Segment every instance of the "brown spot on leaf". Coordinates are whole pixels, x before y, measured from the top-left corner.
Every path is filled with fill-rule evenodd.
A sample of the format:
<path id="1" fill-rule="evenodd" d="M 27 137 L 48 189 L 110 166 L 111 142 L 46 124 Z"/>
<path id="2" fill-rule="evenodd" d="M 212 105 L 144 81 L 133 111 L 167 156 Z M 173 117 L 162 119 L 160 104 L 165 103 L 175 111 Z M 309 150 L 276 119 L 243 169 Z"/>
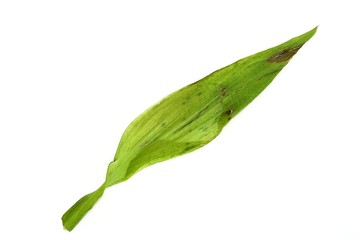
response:
<path id="1" fill-rule="evenodd" d="M 234 111 L 233 109 L 230 109 L 226 111 L 226 115 L 230 116 Z"/>
<path id="2" fill-rule="evenodd" d="M 230 121 L 232 118 L 232 114 L 234 113 L 234 109 L 228 109 L 225 113 L 227 116 L 228 121 Z"/>
<path id="3" fill-rule="evenodd" d="M 226 90 L 227 91 L 226 87 L 223 87 L 221 90 L 221 95 L 223 98 L 226 94 Z"/>
<path id="4" fill-rule="evenodd" d="M 272 63 L 279 63 L 290 60 L 297 52 L 302 46 L 301 44 L 300 46 L 292 48 L 289 48 L 284 50 L 280 52 L 275 54 L 269 58 L 268 57 L 267 62 Z"/>

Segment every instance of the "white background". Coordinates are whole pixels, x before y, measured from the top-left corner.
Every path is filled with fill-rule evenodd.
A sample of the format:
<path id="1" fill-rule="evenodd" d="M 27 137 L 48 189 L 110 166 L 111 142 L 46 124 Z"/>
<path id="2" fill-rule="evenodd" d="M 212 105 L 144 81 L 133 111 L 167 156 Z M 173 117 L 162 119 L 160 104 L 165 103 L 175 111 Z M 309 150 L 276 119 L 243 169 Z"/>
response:
<path id="1" fill-rule="evenodd" d="M 360 144 L 359 13 L 356 1 L 258 1 L 81 1 L 30 1 L 2 0 L 0 4 L 0 222 L 0 239 L 173 239 L 277 239 L 317 239 L 360 239 Z M 96 189 L 104 181 L 107 165 L 112 159 L 122 132 L 135 117 L 164 96 L 238 59 L 276 45 L 311 29 L 320 24 L 317 34 L 298 53 L 267 89 L 226 127 L 218 138 L 205 147 L 190 154 L 147 168 L 128 181 L 107 190 L 101 200 L 71 233 L 62 229 L 61 216 L 80 197 Z"/>

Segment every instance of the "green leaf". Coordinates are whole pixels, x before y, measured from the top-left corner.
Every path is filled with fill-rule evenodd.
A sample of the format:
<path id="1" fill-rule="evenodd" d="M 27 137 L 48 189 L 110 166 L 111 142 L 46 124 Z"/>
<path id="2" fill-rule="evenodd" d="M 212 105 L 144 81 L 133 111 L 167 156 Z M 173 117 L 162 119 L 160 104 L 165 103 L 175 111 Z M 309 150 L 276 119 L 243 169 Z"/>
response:
<path id="1" fill-rule="evenodd" d="M 137 172 L 148 166 L 195 150 L 205 145 L 214 139 L 221 131 L 226 124 L 260 94 L 298 51 L 316 32 L 316 27 L 314 29 L 277 46 L 242 59 L 230 65 L 216 71 L 202 79 L 171 94 L 144 112 L 131 123 L 125 131 L 121 139 L 113 161 L 109 164 L 105 182 L 98 190 L 85 196 L 79 200 L 63 215 L 62 219 L 64 228 L 71 231 L 102 195 L 107 187 L 127 180 Z"/>

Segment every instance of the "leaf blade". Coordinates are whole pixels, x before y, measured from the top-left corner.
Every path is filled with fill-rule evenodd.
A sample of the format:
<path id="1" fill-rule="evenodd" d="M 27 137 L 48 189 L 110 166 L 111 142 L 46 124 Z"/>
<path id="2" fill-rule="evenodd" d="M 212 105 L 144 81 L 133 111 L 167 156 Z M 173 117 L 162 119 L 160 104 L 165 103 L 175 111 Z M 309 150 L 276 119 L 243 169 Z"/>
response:
<path id="1" fill-rule="evenodd" d="M 134 132 L 138 132 L 144 142 L 138 139 L 138 146 L 142 147 L 150 142 L 156 145 L 156 141 L 161 141 L 166 146 L 183 143 L 193 146 L 192 149 L 183 146 L 183 150 L 176 151 L 169 147 L 169 152 L 160 156 L 150 152 L 148 147 L 144 150 L 139 150 L 127 164 L 132 173 L 119 176 L 119 182 L 127 179 L 138 171 L 147 166 L 184 154 L 206 145 L 216 137 L 227 123 L 251 102 L 264 90 L 297 52 L 315 33 L 317 27 L 308 32 L 277 46 L 239 60 L 221 69 L 216 71 L 202 79 L 171 94 L 146 111 L 130 124 L 130 130 L 125 132 L 123 141 L 130 143 L 131 147 L 123 150 L 120 142 L 115 159 L 121 159 L 121 153 L 133 151 L 133 144 L 126 134 Z M 211 133 L 207 138 L 200 134 L 202 126 L 208 126 L 207 130 L 212 129 Z M 144 158 L 145 153 L 158 160 L 149 158 L 147 163 Z M 136 166 L 143 162 L 144 166 L 139 166 L 135 172 L 132 160 Z M 153 146 L 152 150 L 157 151 Z M 132 129 L 131 125 L 136 125 Z M 145 141 L 144 136 L 148 137 Z M 164 126 L 165 122 L 168 126 Z"/>
<path id="2" fill-rule="evenodd" d="M 239 60 L 210 74 L 202 79 L 171 94 L 145 111 L 130 124 L 125 131 L 120 141 L 113 161 L 109 164 L 105 182 L 98 190 L 85 196 L 78 201 L 63 215 L 62 219 L 64 228 L 70 231 L 76 226 L 102 195 L 106 188 L 126 180 L 139 171 L 153 164 L 179 156 L 204 146 L 215 138 L 228 123 L 234 117 L 257 97 L 272 81 L 298 51 L 316 32 L 317 27 L 310 31 L 272 48 L 263 51 Z"/>

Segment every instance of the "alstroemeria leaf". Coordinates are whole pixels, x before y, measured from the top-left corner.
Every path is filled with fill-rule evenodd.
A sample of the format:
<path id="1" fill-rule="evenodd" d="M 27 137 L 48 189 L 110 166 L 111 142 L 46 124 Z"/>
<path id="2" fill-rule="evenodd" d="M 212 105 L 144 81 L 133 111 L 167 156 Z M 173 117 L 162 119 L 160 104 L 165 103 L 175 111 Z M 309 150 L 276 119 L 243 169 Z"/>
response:
<path id="1" fill-rule="evenodd" d="M 221 131 L 226 124 L 261 93 L 297 52 L 316 32 L 316 28 L 306 33 L 277 46 L 242 59 L 232 64 L 214 72 L 206 77 L 171 94 L 147 110 L 133 121 L 125 131 L 121 139 L 113 161 L 109 165 L 105 182 L 98 190 L 83 197 L 70 208 L 62 217 L 64 228 L 71 231 L 102 195 L 106 188 L 126 180 L 142 169 L 153 164 L 190 152 L 205 145 L 214 139 Z"/>

